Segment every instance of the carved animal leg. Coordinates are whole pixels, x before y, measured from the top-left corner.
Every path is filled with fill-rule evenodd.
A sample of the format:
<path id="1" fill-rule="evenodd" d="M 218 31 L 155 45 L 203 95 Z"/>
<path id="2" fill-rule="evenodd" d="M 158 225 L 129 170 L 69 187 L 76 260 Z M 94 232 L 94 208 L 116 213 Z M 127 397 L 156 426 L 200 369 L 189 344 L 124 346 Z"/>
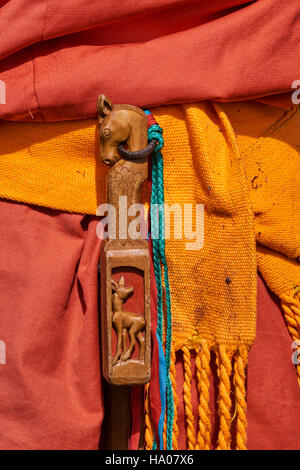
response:
<path id="1" fill-rule="evenodd" d="M 123 328 L 122 335 L 122 346 L 123 354 L 127 349 L 127 329 L 125 328 Z"/>
<path id="2" fill-rule="evenodd" d="M 143 333 L 140 331 L 137 335 L 137 339 L 139 343 L 139 357 L 138 355 L 139 360 L 144 360 L 145 356 L 145 348 L 146 344 L 145 343 L 145 339 Z"/>
<path id="3" fill-rule="evenodd" d="M 112 365 L 116 365 L 118 361 L 121 356 L 122 352 L 122 323 L 119 319 L 118 321 L 114 321 L 114 325 L 116 329 L 117 333 L 117 350 L 112 362 Z"/>
<path id="4" fill-rule="evenodd" d="M 135 325 L 134 325 L 130 328 L 129 333 L 130 341 L 130 345 L 125 354 L 122 355 L 122 360 L 126 361 L 126 360 L 130 359 L 133 353 L 135 346 L 136 336 Z"/>
<path id="5" fill-rule="evenodd" d="M 128 349 L 124 355 L 123 353 L 122 359 L 125 361 L 129 359 L 132 355 L 135 347 L 136 337 L 138 333 L 142 328 L 143 327 L 141 323 L 141 321 L 137 320 L 131 327 L 129 330 L 130 344 L 130 345 Z"/>

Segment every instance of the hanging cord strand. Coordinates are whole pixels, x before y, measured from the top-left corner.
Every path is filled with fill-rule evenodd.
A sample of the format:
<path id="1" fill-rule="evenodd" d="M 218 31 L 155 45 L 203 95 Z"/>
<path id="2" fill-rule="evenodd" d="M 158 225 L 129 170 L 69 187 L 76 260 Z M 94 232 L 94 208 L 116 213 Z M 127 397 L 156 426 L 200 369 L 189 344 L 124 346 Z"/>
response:
<path id="1" fill-rule="evenodd" d="M 165 232 L 164 201 L 164 171 L 163 158 L 161 150 L 164 144 L 161 127 L 155 123 L 153 116 L 151 116 L 151 122 L 152 124 L 148 130 L 148 141 L 157 140 L 157 145 L 152 157 L 152 188 L 151 205 L 154 205 L 154 218 L 152 212 L 152 223 L 156 224 L 152 227 L 152 234 L 154 228 L 155 236 L 153 239 L 153 252 L 155 276 L 156 280 L 158 296 L 158 333 L 162 342 L 163 340 L 163 295 L 162 272 L 163 270 L 165 292 L 166 296 L 167 315 L 165 339 L 166 378 L 167 398 L 167 437 L 166 441 L 167 450 L 172 450 L 172 439 L 174 416 L 174 402 L 172 384 L 170 373 L 171 355 L 172 333 L 171 299 L 169 283 L 168 268 L 165 252 Z M 156 238 L 157 234 L 158 227 L 158 238 Z"/>
<path id="2" fill-rule="evenodd" d="M 219 383 L 218 412 L 220 421 L 220 425 L 217 450 L 230 450 L 231 442 L 231 434 L 230 430 L 231 426 L 231 409 L 232 405 L 231 396 L 231 388 L 230 381 L 232 369 L 231 357 L 226 349 L 225 345 L 219 345 L 216 358 L 217 360 L 217 371 L 219 378 Z"/>
<path id="3" fill-rule="evenodd" d="M 171 352 L 172 334 L 171 301 L 169 284 L 168 267 L 165 252 L 165 228 L 164 205 L 164 191 L 163 168 L 163 158 L 160 150 L 157 151 L 158 157 L 157 163 L 158 167 L 158 193 L 159 215 L 159 251 L 161 262 L 163 267 L 165 291 L 166 297 L 167 315 L 166 338 L 165 336 L 166 344 L 165 350 L 166 362 L 167 384 L 167 449 L 172 450 L 172 438 L 174 414 L 174 405 L 172 385 L 170 374 Z"/>
<path id="4" fill-rule="evenodd" d="M 157 334 L 162 344 L 163 341 L 163 291 L 161 281 L 161 267 L 159 257 L 158 232 L 158 215 L 156 211 L 153 211 L 153 208 L 157 207 L 157 192 L 156 188 L 152 182 L 157 180 L 157 159 L 155 151 L 152 156 L 152 181 L 151 204 L 151 230 L 152 238 L 153 260 L 155 278 L 156 282 L 157 292 Z M 152 449 L 154 450 L 158 447 L 154 437 L 152 444 Z"/>
<path id="5" fill-rule="evenodd" d="M 196 450 L 210 450 L 211 446 L 211 420 L 209 404 L 210 396 L 209 390 L 210 386 L 209 378 L 211 373 L 210 368 L 210 351 L 206 341 L 202 340 L 200 344 L 200 347 L 197 353 L 195 361 L 197 382 L 199 397 L 199 408 L 198 406 L 199 419 L 197 441 Z"/>
<path id="6" fill-rule="evenodd" d="M 163 290 L 161 280 L 162 275 L 161 273 L 161 269 L 159 251 L 159 239 L 158 241 L 159 233 L 158 214 L 156 210 L 158 203 L 158 199 L 156 187 L 153 182 L 157 180 L 157 157 L 155 152 L 152 158 L 152 183 L 151 206 L 151 229 L 152 235 L 153 257 L 154 270 L 156 282 L 157 290 L 157 308 L 158 312 L 157 321 L 157 333 L 162 343 L 163 341 Z"/>
<path id="7" fill-rule="evenodd" d="M 182 347 L 184 368 L 184 377 L 183 394 L 184 404 L 186 419 L 187 426 L 186 431 L 187 436 L 188 450 L 195 450 L 196 444 L 196 436 L 194 424 L 194 417 L 192 404 L 191 391 L 191 381 L 192 377 L 191 364 L 191 355 L 189 350 L 186 346 Z"/>
<path id="8" fill-rule="evenodd" d="M 247 436 L 247 419 L 246 415 L 247 411 L 246 392 L 246 369 L 248 358 L 248 352 L 246 348 L 240 347 L 236 352 L 234 359 L 234 377 L 233 379 L 235 391 L 236 422 L 236 450 L 246 450 Z"/>

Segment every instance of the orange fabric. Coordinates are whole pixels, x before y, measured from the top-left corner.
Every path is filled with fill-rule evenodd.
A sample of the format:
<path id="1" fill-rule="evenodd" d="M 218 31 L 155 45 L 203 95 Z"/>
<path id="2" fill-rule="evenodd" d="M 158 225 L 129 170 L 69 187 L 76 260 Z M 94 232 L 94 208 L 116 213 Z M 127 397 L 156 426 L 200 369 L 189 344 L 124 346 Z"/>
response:
<path id="1" fill-rule="evenodd" d="M 170 205 L 181 203 L 204 204 L 204 230 L 203 245 L 199 244 L 195 251 L 188 247 L 187 238 L 171 236 L 166 242 L 166 252 L 172 296 L 172 339 L 175 350 L 182 349 L 185 373 L 183 388 L 189 449 L 204 448 L 206 431 L 196 437 L 194 425 L 195 419 L 191 411 L 190 384 L 191 379 L 190 350 L 198 350 L 204 340 L 209 350 L 216 352 L 219 383 L 218 409 L 219 421 L 218 449 L 231 449 L 233 444 L 231 429 L 237 421 L 237 448 L 246 448 L 246 415 L 245 370 L 247 363 L 247 351 L 254 341 L 256 325 L 256 268 L 261 272 L 267 285 L 280 297 L 291 338 L 300 344 L 299 295 L 300 277 L 299 250 L 300 206 L 299 113 L 297 107 L 284 111 L 253 102 L 217 104 L 204 102 L 190 105 L 164 107 L 156 110 L 156 118 L 164 130 L 165 141 L 164 154 L 165 201 Z M 199 410 L 204 414 L 206 396 L 200 392 Z M 205 378 L 200 372 L 196 386 L 205 390 Z M 210 421 L 207 409 L 201 423 Z M 196 225 L 201 228 L 202 219 Z M 297 366 L 298 380 L 300 367 Z"/>
<path id="2" fill-rule="evenodd" d="M 297 259 L 299 255 L 300 200 L 299 171 L 300 120 L 297 106 L 286 111 L 269 106 L 252 102 L 219 104 L 203 102 L 190 105 L 162 107 L 154 111 L 155 116 L 164 130 L 164 161 L 165 201 L 171 206 L 177 203 L 204 204 L 204 243 L 193 250 L 185 237 L 175 239 L 173 231 L 166 243 L 166 252 L 170 273 L 170 285 L 172 292 L 173 324 L 173 341 L 176 350 L 184 345 L 193 348 L 199 346 L 199 340 L 204 339 L 212 345 L 223 344 L 234 348 L 238 344 L 251 345 L 255 336 L 255 273 L 257 264 L 268 285 L 282 300 L 292 296 L 300 283 L 300 267 Z M 271 254 L 262 253 L 261 245 L 271 250 Z M 255 237 L 258 246 L 256 254 Z"/>
<path id="3" fill-rule="evenodd" d="M 99 204 L 105 202 L 106 182 L 105 176 L 108 167 L 102 163 L 97 152 L 97 137 L 95 120 L 81 120 L 76 121 L 53 123 L 18 123 L 2 122 L 0 126 L 0 197 L 4 198 L 72 212 L 94 214 Z"/>
<path id="4" fill-rule="evenodd" d="M 234 348 L 240 340 L 248 346 L 252 344 L 255 334 L 255 275 L 256 263 L 254 231 L 258 242 L 291 258 L 299 256 L 297 224 L 299 198 L 297 190 L 299 163 L 298 145 L 299 141 L 299 116 L 296 107 L 287 111 L 251 102 L 218 105 L 208 102 L 190 105 L 172 106 L 154 109 L 154 114 L 164 130 L 165 143 L 164 150 L 166 190 L 165 197 L 168 204 L 200 203 L 205 205 L 205 241 L 200 250 L 186 250 L 187 239 L 176 240 L 172 238 L 165 243 L 170 270 L 170 281 L 173 288 L 173 337 L 176 349 L 184 345 L 197 346 L 199 339 L 205 339 L 212 344 L 225 343 Z M 105 174 L 107 167 L 101 164 L 97 149 L 97 134 L 94 120 L 35 124 L 4 122 L 0 129 L 1 183 L 0 196 L 20 201 L 69 211 L 95 214 L 97 205 L 105 201 Z M 294 286 L 300 283 L 298 265 L 287 281 L 283 268 L 281 284 L 288 282 L 283 291 L 274 290 L 278 294 L 292 295 Z M 259 269 L 266 271 L 266 280 L 272 289 L 272 278 L 279 279 L 280 269 L 267 269 L 261 254 L 258 258 Z M 199 284 L 197 273 L 201 261 L 201 274 L 206 281 Z M 206 311 L 200 312 L 195 307 L 195 297 Z M 216 255 L 218 245 L 222 247 L 222 258 Z M 234 322 L 227 322 L 235 310 Z M 231 280 L 230 286 L 224 281 L 228 276 Z M 182 169 L 180 173 L 174 171 L 174 166 Z M 292 264 L 287 258 L 287 263 L 292 270 Z M 185 251 L 184 258 L 177 254 Z M 185 185 L 181 184 L 184 173 Z"/>
<path id="5" fill-rule="evenodd" d="M 170 287 L 172 292 L 172 338 L 176 351 L 185 345 L 192 349 L 197 348 L 202 340 L 206 340 L 210 349 L 224 344 L 233 351 L 239 345 L 252 346 L 255 337 L 256 263 L 254 228 L 254 218 L 249 203 L 247 183 L 244 173 L 243 163 L 237 150 L 232 130 L 221 109 L 213 103 L 205 102 L 189 105 L 164 107 L 156 110 L 154 114 L 164 131 L 164 166 L 165 202 L 171 206 L 175 204 L 193 204 L 193 222 L 195 228 L 195 204 L 204 204 L 204 221 L 198 221 L 198 230 L 203 223 L 203 245 L 199 236 L 198 246 L 189 245 L 186 234 L 176 239 L 171 225 L 171 236 L 166 241 L 166 253 L 169 270 Z M 240 105 L 247 108 L 247 102 Z M 183 217 L 187 216 L 182 209 Z M 174 171 L 175 167 L 181 171 Z"/>
<path id="6" fill-rule="evenodd" d="M 84 0 L 40 0 L 36 3 L 29 0 L 11 0 L 0 3 L 0 80 L 5 81 L 7 90 L 6 104 L 0 104 L 0 119 L 48 121 L 78 119 L 94 116 L 96 112 L 96 99 L 99 92 L 105 93 L 116 103 L 129 103 L 140 106 L 156 106 L 169 103 L 193 102 L 206 99 L 236 101 L 274 95 L 277 103 L 279 94 L 291 92 L 292 81 L 299 79 L 299 3 L 292 0 L 269 0 L 250 2 L 243 0 L 215 0 L 208 2 L 193 0 L 141 0 L 137 2 L 125 0 L 117 4 L 111 0 L 88 2 Z M 289 106 L 291 101 L 289 95 L 279 105 Z"/>

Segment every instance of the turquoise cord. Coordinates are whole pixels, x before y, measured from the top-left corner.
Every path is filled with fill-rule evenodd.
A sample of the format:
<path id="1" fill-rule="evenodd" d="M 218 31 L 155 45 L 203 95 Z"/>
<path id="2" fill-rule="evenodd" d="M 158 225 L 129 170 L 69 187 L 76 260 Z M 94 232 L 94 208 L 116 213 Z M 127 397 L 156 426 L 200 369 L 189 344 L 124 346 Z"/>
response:
<path id="1" fill-rule="evenodd" d="M 159 337 L 163 343 L 163 296 L 162 273 L 162 266 L 163 268 L 164 280 L 166 297 L 167 315 L 165 356 L 166 360 L 166 371 L 167 381 L 166 385 L 167 391 L 167 450 L 172 450 L 172 439 L 174 415 L 174 403 L 171 379 L 169 374 L 171 357 L 172 326 L 171 299 L 169 283 L 168 268 L 165 252 L 165 225 L 164 202 L 164 168 L 163 157 L 161 152 L 164 142 L 162 135 L 163 131 L 159 125 L 152 125 L 148 130 L 148 142 L 155 138 L 158 142 L 157 146 L 152 156 L 152 184 L 151 205 L 158 205 L 158 215 L 151 218 L 151 230 L 153 238 L 153 251 L 154 269 L 157 288 L 157 307 L 158 311 L 157 330 Z"/>

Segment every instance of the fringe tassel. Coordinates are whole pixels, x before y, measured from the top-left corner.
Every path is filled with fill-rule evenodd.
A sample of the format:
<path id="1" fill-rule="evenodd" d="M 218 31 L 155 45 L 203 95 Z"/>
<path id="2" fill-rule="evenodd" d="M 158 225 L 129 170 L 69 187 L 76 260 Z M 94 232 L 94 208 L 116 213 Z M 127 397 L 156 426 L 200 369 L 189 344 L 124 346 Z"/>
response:
<path id="1" fill-rule="evenodd" d="M 296 294 L 292 297 L 284 295 L 281 296 L 281 304 L 284 314 L 288 330 L 295 343 L 295 348 L 297 354 L 298 362 L 300 362 L 300 297 L 297 291 Z M 299 386 L 300 386 L 300 363 L 297 363 L 295 365 L 297 373 L 297 377 Z"/>
<path id="2" fill-rule="evenodd" d="M 236 443 L 235 450 L 246 450 L 247 434 L 247 427 L 246 378 L 246 371 L 248 359 L 248 347 L 240 346 L 234 350 L 222 344 L 213 348 L 216 354 L 217 373 L 219 378 L 218 412 L 219 422 L 217 450 L 231 450 L 232 434 L 231 427 L 234 420 L 236 421 L 236 434 L 235 439 Z M 192 371 L 191 352 L 187 346 L 182 347 L 184 371 L 183 400 L 186 423 L 187 444 L 188 450 L 208 450 L 212 449 L 210 401 L 210 378 L 211 372 L 210 363 L 212 350 L 209 346 L 207 341 L 202 340 L 196 350 L 195 363 L 195 375 L 199 397 L 198 414 L 198 430 L 196 435 L 195 418 L 193 410 L 191 384 L 193 374 Z M 175 367 L 176 355 L 173 344 L 171 350 L 170 375 L 174 402 L 173 438 L 172 436 L 173 450 L 178 450 L 178 409 L 179 401 L 176 389 L 176 371 Z M 151 422 L 149 387 L 147 384 L 145 402 L 145 446 L 147 450 L 152 450 L 154 438 Z M 166 445 L 167 433 L 167 428 L 165 423 L 164 432 L 164 442 Z M 235 410 L 234 416 L 232 418 L 232 408 L 234 404 Z M 231 402 L 234 396 L 234 403 Z"/>
<path id="3" fill-rule="evenodd" d="M 206 341 L 202 341 L 195 360 L 197 380 L 197 385 L 199 397 L 199 409 L 198 407 L 199 417 L 198 432 L 197 439 L 196 450 L 211 450 L 211 419 L 209 405 L 209 393 L 210 359 L 210 352 Z"/>
<path id="4" fill-rule="evenodd" d="M 231 446 L 231 409 L 232 405 L 231 396 L 231 385 L 230 381 L 232 369 L 232 364 L 231 359 L 225 346 L 220 344 L 217 351 L 217 371 L 219 378 L 219 383 L 218 412 L 220 423 L 220 427 L 218 437 L 218 441 L 217 450 L 230 450 Z"/>
<path id="5" fill-rule="evenodd" d="M 235 390 L 235 399 L 236 421 L 236 450 L 247 450 L 246 446 L 247 438 L 247 421 L 246 414 L 247 410 L 246 395 L 246 389 L 245 385 L 246 379 L 246 369 L 248 358 L 248 352 L 246 347 L 240 347 L 236 353 L 234 359 L 234 377 L 233 381 Z"/>
<path id="6" fill-rule="evenodd" d="M 188 450 L 195 450 L 196 440 L 194 424 L 194 417 L 191 398 L 191 380 L 192 376 L 191 367 L 191 358 L 189 349 L 187 347 L 183 347 L 182 350 L 183 354 L 184 366 L 184 387 L 183 385 L 185 411 L 187 423 L 187 430 Z"/>

